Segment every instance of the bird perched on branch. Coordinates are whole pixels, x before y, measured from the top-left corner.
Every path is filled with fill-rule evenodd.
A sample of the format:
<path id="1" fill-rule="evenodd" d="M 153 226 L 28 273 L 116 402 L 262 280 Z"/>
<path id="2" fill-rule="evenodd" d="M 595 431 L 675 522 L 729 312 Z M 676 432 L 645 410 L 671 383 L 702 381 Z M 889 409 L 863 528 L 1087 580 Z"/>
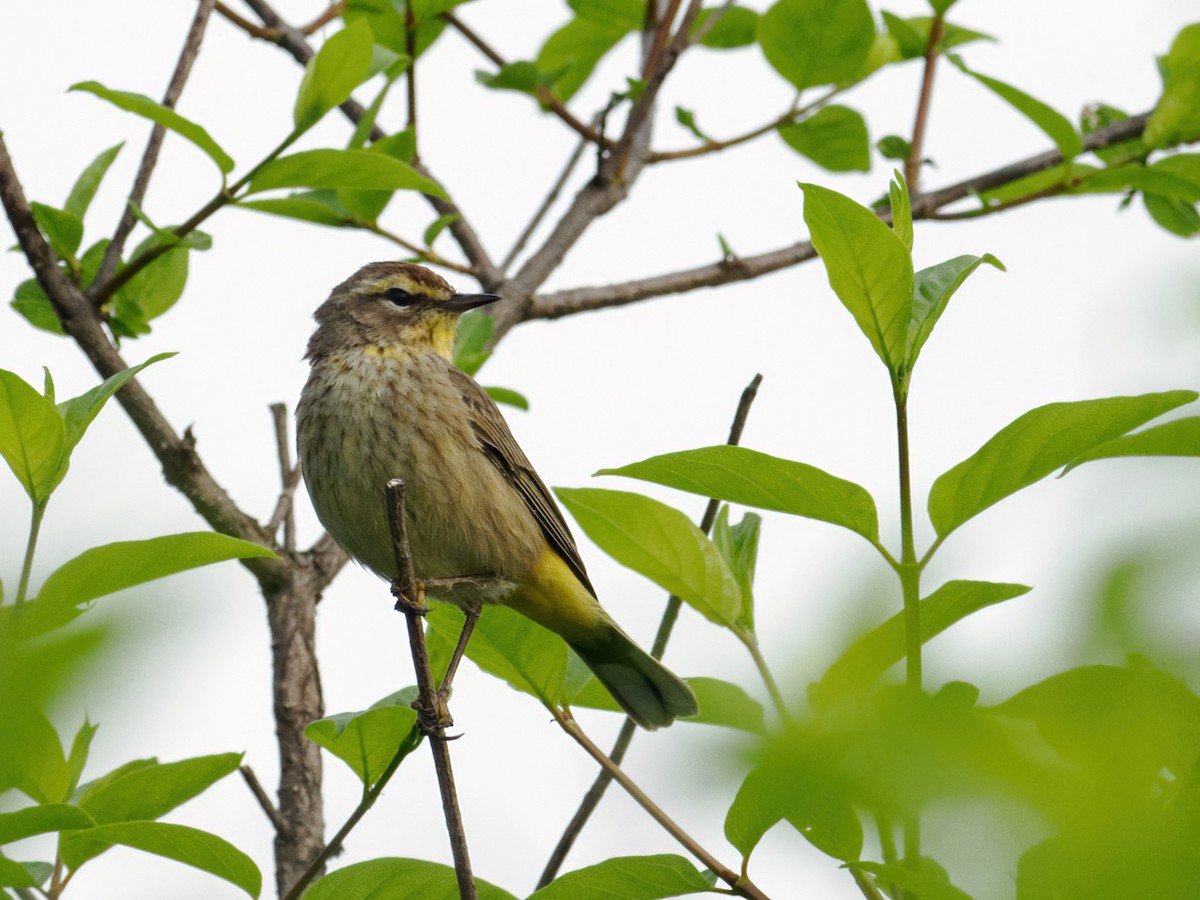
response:
<path id="1" fill-rule="evenodd" d="M 439 592 L 440 597 L 470 610 L 501 602 L 564 638 L 636 723 L 652 729 L 698 712 L 691 688 L 639 647 L 613 621 L 598 602 L 575 543 L 555 501 L 516 442 L 495 403 L 475 381 L 452 364 L 452 348 L 460 314 L 499 299 L 493 294 L 457 294 L 444 279 L 424 267 L 399 261 L 368 264 L 336 288 L 315 314 L 318 326 L 307 347 L 311 370 L 297 410 L 298 443 L 303 475 L 321 523 L 350 556 L 389 582 L 398 577 L 386 510 L 385 487 L 392 478 L 404 479 L 411 554 L 416 577 L 427 581 L 476 576 Z"/>

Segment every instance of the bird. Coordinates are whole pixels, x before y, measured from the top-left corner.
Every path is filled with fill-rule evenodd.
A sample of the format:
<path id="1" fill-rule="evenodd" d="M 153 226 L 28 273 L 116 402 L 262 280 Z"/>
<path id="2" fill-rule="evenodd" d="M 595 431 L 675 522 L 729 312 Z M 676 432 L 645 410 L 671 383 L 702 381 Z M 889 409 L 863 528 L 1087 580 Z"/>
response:
<path id="1" fill-rule="evenodd" d="M 563 638 L 634 722 L 650 730 L 698 713 L 696 696 L 686 683 L 638 646 L 600 605 L 569 527 L 551 494 L 515 440 L 500 410 L 482 387 L 451 361 L 460 315 L 499 299 L 494 293 L 458 293 L 438 274 L 413 262 L 385 261 L 367 264 L 336 287 L 313 315 L 317 323 L 305 356 L 311 368 L 297 408 L 297 440 L 303 478 L 321 524 L 349 556 L 390 583 L 398 577 L 385 500 L 385 486 L 395 477 L 405 481 L 405 505 L 414 574 L 420 580 L 452 584 L 434 596 L 471 611 L 502 603 Z"/>

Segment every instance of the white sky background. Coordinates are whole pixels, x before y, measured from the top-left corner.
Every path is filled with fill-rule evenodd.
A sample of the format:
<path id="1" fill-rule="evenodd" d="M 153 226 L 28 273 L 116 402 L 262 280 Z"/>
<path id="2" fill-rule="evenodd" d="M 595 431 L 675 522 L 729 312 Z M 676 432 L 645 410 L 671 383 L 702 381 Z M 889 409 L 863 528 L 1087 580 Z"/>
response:
<path id="1" fill-rule="evenodd" d="M 514 431 L 548 483 L 647 490 L 698 516 L 702 500 L 590 474 L 599 468 L 723 440 L 741 389 L 757 370 L 766 376 L 743 443 L 814 464 L 867 486 L 879 503 L 886 541 L 897 544 L 893 419 L 885 372 L 828 286 L 821 265 L 812 263 L 751 283 L 516 329 L 483 372 L 483 381 L 525 391 L 533 410 L 508 414 Z M 921 358 L 910 404 L 918 506 L 933 479 L 1026 409 L 1048 402 L 1198 385 L 1197 246 L 1162 232 L 1137 204 L 1119 215 L 1112 196 L 1053 201 L 966 224 L 917 223 L 917 265 L 990 250 L 1010 271 L 980 270 L 958 295 Z M 142 380 L 177 429 L 193 424 L 206 465 L 243 507 L 265 519 L 278 491 L 269 402 L 295 403 L 307 371 L 301 357 L 314 310 L 334 285 L 365 262 L 397 255 L 379 238 L 227 209 L 202 226 L 215 237 L 212 252 L 194 255 L 187 293 L 147 338 L 122 347 L 131 364 L 168 349 L 181 355 L 148 371 Z M 943 548 L 925 584 L 966 577 L 1035 584 L 1034 593 L 978 615 L 928 646 L 927 684 L 971 680 L 990 702 L 1063 667 L 1080 640 L 1074 612 L 1090 575 L 1132 533 L 1177 521 L 1194 527 L 1195 469 L 1187 462 L 1104 463 L 1038 486 L 974 521 Z M 100 725 L 86 778 L 141 755 L 165 760 L 240 749 L 269 789 L 277 779 L 265 612 L 249 575 L 226 563 L 100 601 L 97 618 L 119 613 L 121 658 L 59 712 L 66 741 L 86 714 Z M 81 79 L 160 97 L 193 11 L 192 2 L 82 2 L 6 3 L 0 26 L 0 123 L 29 198 L 61 205 L 77 173 L 104 147 L 127 141 L 88 216 L 85 246 L 113 228 L 150 126 L 88 95 L 63 93 Z M 647 169 L 628 203 L 593 226 L 546 288 L 615 282 L 713 261 L 719 230 L 742 255 L 773 249 L 805 236 L 797 180 L 817 180 L 866 202 L 884 192 L 891 166 L 877 158 L 869 176 L 828 176 L 769 136 L 737 152 Z M 456 686 L 454 759 L 476 874 L 519 895 L 529 891 L 595 769 L 535 702 L 467 665 Z M 574 137 L 522 95 L 485 91 L 471 73 L 487 63 L 450 31 L 419 71 L 422 156 L 464 209 L 495 258 L 501 258 L 556 175 Z M 1160 87 L 1153 61 L 1196 9 L 1184 0 L 1145 2 L 1135 14 L 1099 14 L 1095 3 L 961 2 L 952 18 L 1002 39 L 964 50 L 976 69 L 1016 84 L 1074 118 L 1085 101 L 1101 100 L 1136 113 L 1152 106 Z M 767 513 L 757 575 L 758 621 L 767 658 L 796 699 L 840 651 L 859 613 L 878 620 L 900 606 L 879 557 L 848 531 Z M 46 518 L 34 580 L 92 544 L 203 528 L 114 403 L 90 430 Z M 245 170 L 287 132 L 300 69 L 283 53 L 214 18 L 179 111 L 205 126 Z M 403 623 L 375 577 L 348 568 L 320 606 L 318 642 L 328 711 L 359 709 L 413 680 Z M 721 826 L 738 781 L 724 766 L 741 739 L 703 726 L 681 725 L 637 740 L 627 767 L 707 848 L 736 868 Z M 1046 149 L 1048 140 L 981 86 L 943 65 L 928 135 L 926 185 L 940 186 Z M 786 107 L 790 93 L 754 49 L 722 53 L 688 53 L 663 96 L 656 148 L 690 144 L 669 113 L 676 102 L 695 110 L 703 129 L 722 137 L 762 123 Z M 450 861 L 428 752 L 422 747 L 404 766 L 336 864 L 391 854 Z M 76 900 L 237 897 L 240 891 L 203 873 L 119 847 L 85 866 L 69 891 Z M 860 897 L 849 876 L 784 825 L 758 848 L 750 873 L 772 896 Z M 32 330 L 5 305 L 0 306 L 0 365 L 38 384 L 48 364 L 64 397 L 90 388 L 96 376 L 69 341 Z M 252 854 L 272 885 L 270 827 L 235 775 L 167 818 L 214 831 Z M 684 851 L 615 789 L 567 862 L 571 869 L 615 855 Z M 184 220 L 217 189 L 216 169 L 191 145 L 169 136 L 145 208 L 159 224 Z M 559 1 L 466 5 L 461 16 L 509 59 L 528 58 L 567 14 Z M 741 646 L 688 611 L 666 659 L 681 674 L 718 675 L 765 695 Z M 646 645 L 662 607 L 662 592 L 584 542 L 583 553 L 607 608 Z M 844 100 L 867 115 L 872 137 L 910 131 L 920 65 L 888 70 Z M 1016 855 L 989 851 L 988 823 L 972 821 L 976 855 L 950 873 L 981 898 L 1011 897 Z M 13 478 L 0 478 L 0 576 L 14 589 L 24 540 L 25 500 Z M 630 71 L 635 48 L 626 41 L 571 106 L 584 119 Z M 357 783 L 341 763 L 326 756 L 329 834 L 357 802 Z M 385 217 L 392 230 L 417 239 L 434 215 L 416 199 L 397 197 Z M 302 146 L 344 146 L 348 126 L 332 113 Z M 0 283 L 6 296 L 28 273 L 20 254 L 0 254 Z M 617 733 L 616 715 L 581 712 L 584 725 L 603 746 Z M 308 21 L 323 4 L 282 0 L 277 8 L 292 22 Z M 305 546 L 320 532 L 301 493 L 300 534 Z M 404 121 L 400 89 L 380 119 L 387 128 Z M 1163 602 L 1194 600 L 1194 574 Z M 933 856 L 948 829 L 933 819 L 928 834 Z M 897 14 L 925 14 L 923 3 L 896 0 Z M 30 841 L 21 858 L 47 858 L 51 851 Z M 931 531 L 919 513 L 920 547 Z M 437 247 L 455 257 L 448 234 Z"/>

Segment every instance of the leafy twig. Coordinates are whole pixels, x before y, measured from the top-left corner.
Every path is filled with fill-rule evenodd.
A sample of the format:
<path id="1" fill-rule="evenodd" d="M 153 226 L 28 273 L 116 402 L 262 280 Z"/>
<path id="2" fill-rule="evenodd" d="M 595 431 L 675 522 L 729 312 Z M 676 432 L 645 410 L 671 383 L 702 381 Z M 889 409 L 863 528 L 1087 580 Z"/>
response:
<path id="1" fill-rule="evenodd" d="M 538 882 L 538 888 L 544 887 L 555 878 L 572 846 L 601 800 L 614 776 L 608 769 L 603 767 L 584 796 L 579 807 L 561 836 Z M 726 441 L 727 445 L 737 445 L 740 441 L 748 415 L 762 380 L 762 374 L 756 374 L 743 391 Z M 669 597 L 652 646 L 651 655 L 658 660 L 662 658 L 682 606 L 681 599 L 673 595 Z M 636 732 L 636 725 L 627 717 L 609 755 L 614 764 L 620 765 Z M 699 526 L 704 535 L 710 533 L 721 502 L 713 497 L 708 503 Z"/>

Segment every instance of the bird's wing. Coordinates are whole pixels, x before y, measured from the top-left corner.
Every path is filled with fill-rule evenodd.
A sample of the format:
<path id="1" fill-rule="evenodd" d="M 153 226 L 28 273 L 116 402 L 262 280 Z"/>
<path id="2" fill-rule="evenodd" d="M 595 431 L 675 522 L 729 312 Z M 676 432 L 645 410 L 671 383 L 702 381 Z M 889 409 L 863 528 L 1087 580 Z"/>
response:
<path id="1" fill-rule="evenodd" d="M 472 424 L 482 450 L 519 494 L 541 528 L 550 545 L 592 595 L 596 595 L 588 577 L 576 544 L 554 499 L 515 440 L 496 404 L 472 378 L 455 367 L 450 368 L 451 379 L 459 389 L 472 414 Z"/>

